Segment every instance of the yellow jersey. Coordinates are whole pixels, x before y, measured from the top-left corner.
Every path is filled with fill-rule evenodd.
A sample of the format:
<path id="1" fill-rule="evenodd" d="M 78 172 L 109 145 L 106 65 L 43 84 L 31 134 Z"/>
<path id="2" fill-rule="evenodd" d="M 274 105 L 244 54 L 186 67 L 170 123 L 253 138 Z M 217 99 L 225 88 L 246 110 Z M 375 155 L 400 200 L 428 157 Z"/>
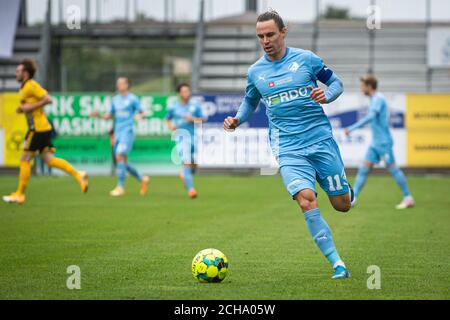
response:
<path id="1" fill-rule="evenodd" d="M 32 79 L 30 79 L 24 82 L 19 90 L 19 94 L 21 103 L 33 104 L 39 101 L 48 94 L 47 90 L 41 87 L 39 83 Z M 44 111 L 44 106 L 36 109 L 31 112 L 25 114 L 27 121 L 29 131 L 42 132 L 48 131 L 52 129 L 51 125 Z"/>

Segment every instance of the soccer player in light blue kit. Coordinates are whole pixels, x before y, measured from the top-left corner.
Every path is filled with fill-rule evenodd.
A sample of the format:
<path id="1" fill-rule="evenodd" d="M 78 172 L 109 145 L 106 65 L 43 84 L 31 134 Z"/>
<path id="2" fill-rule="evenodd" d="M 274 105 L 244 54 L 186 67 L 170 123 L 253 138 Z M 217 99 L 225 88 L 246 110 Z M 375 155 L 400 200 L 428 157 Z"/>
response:
<path id="1" fill-rule="evenodd" d="M 334 269 L 333 279 L 348 278 L 350 275 L 334 244 L 329 226 L 321 215 L 317 202 L 315 185 L 316 179 L 327 194 L 332 205 L 337 211 L 346 212 L 351 208 L 351 189 L 347 181 L 342 160 L 338 146 L 333 138 L 331 125 L 320 104 L 333 102 L 343 91 L 342 82 L 323 62 L 318 56 L 307 50 L 286 47 L 285 42 L 287 30 L 281 17 L 274 10 L 262 14 L 257 18 L 256 30 L 260 43 L 266 54 L 248 69 L 246 94 L 235 117 L 229 117 L 224 120 L 224 130 L 233 130 L 249 119 L 261 99 L 265 101 L 269 123 L 269 134 L 271 147 L 278 161 L 282 178 L 287 190 L 303 211 L 309 232 L 320 250 Z M 317 86 L 317 81 L 324 83 L 328 87 L 326 92 Z"/>
<path id="2" fill-rule="evenodd" d="M 128 154 L 131 152 L 134 140 L 134 120 L 138 121 L 143 119 L 144 115 L 140 105 L 138 97 L 128 91 L 129 87 L 129 80 L 125 77 L 119 77 L 116 83 L 116 87 L 119 94 L 113 97 L 110 110 L 107 114 L 101 115 L 96 111 L 91 113 L 91 117 L 101 117 L 105 119 L 114 119 L 114 150 L 117 164 L 116 167 L 118 181 L 117 185 L 110 193 L 111 196 L 121 196 L 125 194 L 125 180 L 127 171 L 140 182 L 140 194 L 145 195 L 148 189 L 149 177 L 141 175 L 134 166 L 128 163 Z"/>
<path id="3" fill-rule="evenodd" d="M 178 154 L 183 164 L 183 171 L 180 175 L 184 185 L 188 192 L 188 196 L 192 199 L 197 198 L 197 192 L 194 186 L 193 175 L 196 169 L 195 156 L 196 137 L 195 132 L 195 124 L 204 122 L 206 120 L 203 115 L 202 110 L 200 105 L 191 100 L 191 93 L 190 86 L 186 83 L 182 83 L 177 86 L 178 101 L 169 107 L 166 116 L 166 124 L 175 134 L 176 146 Z"/>
<path id="4" fill-rule="evenodd" d="M 375 76 L 371 75 L 367 75 L 361 78 L 361 91 L 366 95 L 370 97 L 370 107 L 367 115 L 359 121 L 345 129 L 346 136 L 349 136 L 351 132 L 370 123 L 372 131 L 372 142 L 366 154 L 364 163 L 359 169 L 355 181 L 355 186 L 354 190 L 355 196 L 352 205 L 355 205 L 357 199 L 367 179 L 369 173 L 373 166 L 383 160 L 386 166 L 400 188 L 403 194 L 403 201 L 395 207 L 398 209 L 405 209 L 414 206 L 414 200 L 410 193 L 405 176 L 400 168 L 396 166 L 393 150 L 393 140 L 389 128 L 389 117 L 388 106 L 384 97 L 381 93 L 377 92 L 378 82 Z"/>

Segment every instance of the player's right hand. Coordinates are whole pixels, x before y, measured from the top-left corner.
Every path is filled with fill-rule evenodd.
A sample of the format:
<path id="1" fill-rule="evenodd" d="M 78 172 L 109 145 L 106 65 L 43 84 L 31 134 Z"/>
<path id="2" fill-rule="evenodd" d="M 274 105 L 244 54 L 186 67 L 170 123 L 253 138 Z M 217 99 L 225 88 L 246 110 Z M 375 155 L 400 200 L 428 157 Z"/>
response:
<path id="1" fill-rule="evenodd" d="M 234 131 L 237 127 L 239 124 L 239 119 L 237 118 L 231 117 L 227 117 L 224 121 L 224 122 L 223 126 L 226 131 Z"/>

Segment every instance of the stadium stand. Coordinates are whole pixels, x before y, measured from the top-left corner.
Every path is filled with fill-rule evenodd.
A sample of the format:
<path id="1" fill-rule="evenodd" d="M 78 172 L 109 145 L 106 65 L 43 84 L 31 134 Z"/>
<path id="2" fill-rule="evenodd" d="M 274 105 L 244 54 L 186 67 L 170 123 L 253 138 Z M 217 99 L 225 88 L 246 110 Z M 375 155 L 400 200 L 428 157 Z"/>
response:
<path id="1" fill-rule="evenodd" d="M 445 92 L 450 88 L 450 76 L 448 70 L 436 69 L 430 71 L 431 78 L 430 89 L 427 85 L 428 69 L 426 63 L 426 25 L 422 23 L 385 23 L 382 29 L 376 30 L 373 45 L 373 59 L 371 63 L 371 48 L 369 32 L 364 21 L 320 21 L 316 49 L 317 54 L 343 79 L 346 90 L 351 91 L 359 91 L 359 76 L 371 70 L 377 74 L 380 79 L 385 92 L 425 92 L 429 90 L 435 92 Z M 245 77 L 248 66 L 258 59 L 262 53 L 257 42 L 254 32 L 254 23 L 257 14 L 247 13 L 241 16 L 218 20 L 206 24 L 201 70 L 200 91 L 212 91 L 216 92 L 233 91 L 242 91 L 246 83 Z M 314 24 L 296 24 L 288 24 L 289 32 L 287 40 L 288 45 L 311 50 L 314 46 L 313 41 Z"/>
<path id="2" fill-rule="evenodd" d="M 16 66 L 22 59 L 26 58 L 37 59 L 39 55 L 40 48 L 41 28 L 37 27 L 27 27 L 23 26 L 18 28 L 15 37 L 13 53 L 13 56 L 9 58 L 0 60 L 0 91 L 15 91 L 19 89 L 19 84 L 15 78 L 15 70 Z"/>
<path id="3" fill-rule="evenodd" d="M 367 26 L 365 20 L 321 20 L 316 31 L 314 23 L 288 23 L 289 31 L 287 45 L 313 50 L 343 79 L 346 91 L 359 91 L 359 76 L 369 71 L 375 72 L 380 80 L 383 92 L 447 92 L 450 87 L 450 73 L 448 69 L 430 69 L 427 65 L 427 23 L 383 23 L 382 28 L 373 32 L 373 39 Z M 195 49 L 194 57 L 199 60 L 194 62 L 194 69 L 199 71 L 197 92 L 242 92 L 246 84 L 246 74 L 248 67 L 263 54 L 259 46 L 254 29 L 257 13 L 247 12 L 239 15 L 213 20 L 202 24 L 202 39 L 195 44 L 196 23 L 172 23 L 168 24 L 157 22 L 122 24 L 115 22 L 103 24 L 92 24 L 81 30 L 69 30 L 62 25 L 52 25 L 52 43 L 69 47 L 88 46 L 167 48 L 185 46 Z M 33 27 L 19 26 L 15 35 L 14 52 L 13 57 L 0 60 L 0 91 L 16 91 L 18 86 L 14 78 L 14 69 L 17 62 L 26 57 L 43 59 L 46 42 L 42 40 L 45 28 L 37 26 Z M 183 38 L 188 41 L 177 43 L 174 38 Z M 121 41 L 124 37 L 130 40 Z"/>

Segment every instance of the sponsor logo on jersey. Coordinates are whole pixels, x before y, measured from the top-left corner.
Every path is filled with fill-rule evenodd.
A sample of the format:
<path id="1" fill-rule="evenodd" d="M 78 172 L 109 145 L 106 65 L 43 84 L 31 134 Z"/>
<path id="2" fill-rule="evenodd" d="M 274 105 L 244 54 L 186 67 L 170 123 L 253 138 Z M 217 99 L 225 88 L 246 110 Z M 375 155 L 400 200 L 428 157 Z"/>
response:
<path id="1" fill-rule="evenodd" d="M 278 80 L 268 82 L 268 86 L 271 88 L 289 83 L 293 81 L 293 77 L 289 76 Z"/>
<path id="2" fill-rule="evenodd" d="M 285 84 L 293 81 L 293 77 L 291 76 L 287 77 L 286 77 L 279 80 L 274 81 L 274 84 L 277 86 Z"/>
<path id="3" fill-rule="evenodd" d="M 309 97 L 309 95 L 307 87 L 299 87 L 299 88 L 287 90 L 273 95 L 269 96 L 263 98 L 265 102 L 268 107 L 275 106 L 279 104 L 284 102 L 288 102 L 299 99 L 307 97 Z"/>

